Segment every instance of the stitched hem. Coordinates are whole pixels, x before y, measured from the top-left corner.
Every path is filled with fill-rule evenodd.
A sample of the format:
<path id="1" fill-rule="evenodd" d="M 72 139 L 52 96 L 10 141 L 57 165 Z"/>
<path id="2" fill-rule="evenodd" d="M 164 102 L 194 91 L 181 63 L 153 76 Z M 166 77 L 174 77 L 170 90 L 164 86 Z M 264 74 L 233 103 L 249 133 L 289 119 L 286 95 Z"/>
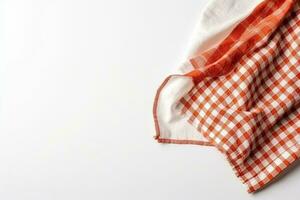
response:
<path id="1" fill-rule="evenodd" d="M 169 81 L 171 77 L 176 76 L 174 75 L 172 75 L 167 77 L 158 89 L 155 98 L 153 108 L 153 114 L 155 127 L 156 131 L 156 135 L 154 137 L 155 140 L 160 143 L 179 144 L 189 144 L 198 145 L 209 146 L 213 146 L 210 142 L 206 141 L 195 140 L 179 139 L 161 138 L 160 137 L 161 135 L 160 128 L 158 120 L 157 115 L 158 102 L 160 94 L 162 90 L 168 82 Z M 178 76 L 185 76 L 183 75 L 176 75 Z"/>
<path id="2" fill-rule="evenodd" d="M 177 144 L 191 144 L 195 145 L 210 146 L 214 146 L 211 143 L 203 141 L 192 140 L 188 140 L 174 139 L 158 138 L 155 136 L 155 140 L 156 138 L 157 142 L 162 143 Z"/>

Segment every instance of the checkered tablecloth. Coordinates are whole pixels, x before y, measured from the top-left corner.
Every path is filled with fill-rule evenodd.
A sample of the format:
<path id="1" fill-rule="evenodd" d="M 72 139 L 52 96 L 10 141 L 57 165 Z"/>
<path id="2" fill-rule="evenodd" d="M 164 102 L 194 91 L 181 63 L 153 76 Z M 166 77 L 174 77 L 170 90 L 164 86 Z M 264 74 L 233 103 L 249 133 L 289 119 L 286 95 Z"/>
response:
<path id="1" fill-rule="evenodd" d="M 224 40 L 216 46 L 192 56 L 189 60 L 194 69 L 182 75 L 193 79 L 193 87 L 179 99 L 177 105 L 180 109 L 180 114 L 186 116 L 186 122 L 193 126 L 206 140 L 201 144 L 213 145 L 224 154 L 237 175 L 248 188 L 248 192 L 253 192 L 263 187 L 300 157 L 300 1 L 292 0 L 266 0 L 261 3 L 244 19 L 237 25 Z M 156 138 L 162 143 L 166 138 L 160 138 L 160 129 Z M 162 86 L 157 95 L 157 100 L 164 86 Z M 154 106 L 154 118 L 158 118 L 156 111 Z M 172 144 L 172 140 L 164 141 Z M 182 143 L 193 143 L 192 141 Z"/>

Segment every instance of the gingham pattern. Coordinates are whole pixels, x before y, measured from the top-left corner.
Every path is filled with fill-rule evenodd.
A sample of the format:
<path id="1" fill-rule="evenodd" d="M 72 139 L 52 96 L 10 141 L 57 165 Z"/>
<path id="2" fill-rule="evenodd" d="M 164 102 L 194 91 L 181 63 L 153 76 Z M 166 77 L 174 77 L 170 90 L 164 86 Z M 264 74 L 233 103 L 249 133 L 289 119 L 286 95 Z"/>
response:
<path id="1" fill-rule="evenodd" d="M 196 85 L 181 101 L 183 108 L 182 113 L 189 116 L 189 122 L 215 146 L 225 154 L 237 175 L 248 187 L 249 192 L 255 191 L 264 186 L 300 156 L 300 16 L 300 2 L 291 0 L 266 0 L 255 9 L 252 14 L 237 26 L 232 32 L 217 48 L 211 49 L 191 59 L 195 70 L 186 75 L 194 78 Z"/>

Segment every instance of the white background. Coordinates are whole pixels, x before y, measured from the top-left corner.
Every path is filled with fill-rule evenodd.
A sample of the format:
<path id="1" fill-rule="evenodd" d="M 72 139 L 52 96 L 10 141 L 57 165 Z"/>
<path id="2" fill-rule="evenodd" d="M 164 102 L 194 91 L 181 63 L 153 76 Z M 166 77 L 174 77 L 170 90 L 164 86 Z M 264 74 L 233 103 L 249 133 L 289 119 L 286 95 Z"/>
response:
<path id="1" fill-rule="evenodd" d="M 0 4 L 0 104 L 0 199 L 11 200 L 53 200 L 79 200 L 156 199 L 160 200 L 169 199 L 175 200 L 184 199 L 300 199 L 300 166 L 296 166 L 286 175 L 266 189 L 254 195 L 247 194 L 246 189 L 234 175 L 230 167 L 219 152 L 210 147 L 170 145 L 157 144 L 153 139 L 154 131 L 152 116 L 152 103 L 157 88 L 165 76 L 175 68 L 180 61 L 199 12 L 207 1 L 202 0 L 31 0 L 2 0 Z"/>

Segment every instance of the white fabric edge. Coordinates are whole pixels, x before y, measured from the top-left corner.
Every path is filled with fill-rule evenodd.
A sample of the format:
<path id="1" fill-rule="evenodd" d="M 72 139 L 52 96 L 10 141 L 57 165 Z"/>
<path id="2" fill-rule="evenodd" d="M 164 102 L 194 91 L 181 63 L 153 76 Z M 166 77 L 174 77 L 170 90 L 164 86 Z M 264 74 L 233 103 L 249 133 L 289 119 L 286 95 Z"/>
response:
<path id="1" fill-rule="evenodd" d="M 181 108 L 178 103 L 181 97 L 185 95 L 193 88 L 194 84 L 192 78 L 179 76 L 172 76 L 165 85 L 163 90 L 160 93 L 159 97 L 157 101 L 157 116 L 161 116 L 158 119 L 158 123 L 160 130 L 160 134 L 159 139 L 183 140 L 206 141 L 206 139 L 192 126 L 187 126 L 187 117 L 181 114 Z"/>
<path id="2" fill-rule="evenodd" d="M 181 60 L 183 61 L 179 68 L 175 69 L 175 73 L 185 73 L 190 71 L 193 69 L 188 60 L 192 57 L 217 45 L 226 38 L 235 27 L 252 12 L 257 5 L 264 0 L 210 0 L 206 5 L 199 14 L 199 22 L 197 23 L 188 43 L 186 52 Z"/>

